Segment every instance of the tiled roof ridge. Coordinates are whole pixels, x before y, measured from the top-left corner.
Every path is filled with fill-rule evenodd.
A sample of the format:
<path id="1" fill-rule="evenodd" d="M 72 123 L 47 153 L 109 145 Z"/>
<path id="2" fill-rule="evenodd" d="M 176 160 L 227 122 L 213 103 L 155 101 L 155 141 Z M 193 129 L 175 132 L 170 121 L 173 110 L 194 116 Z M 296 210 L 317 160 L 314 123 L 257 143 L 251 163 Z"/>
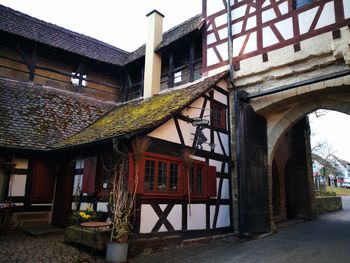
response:
<path id="1" fill-rule="evenodd" d="M 107 43 L 97 39 L 75 31 L 70 30 L 52 23 L 39 19 L 11 8 L 0 4 L 0 9 L 5 9 L 15 15 L 24 18 L 31 20 L 31 22 L 39 23 L 39 24 L 49 28 L 53 28 L 62 32 L 70 34 L 80 38 L 86 41 L 97 43 L 113 50 L 121 52 L 125 54 L 125 55 L 129 55 L 131 53 L 127 51 Z"/>
<path id="2" fill-rule="evenodd" d="M 119 106 L 120 103 L 115 102 L 111 101 L 106 101 L 95 98 L 93 98 L 84 94 L 61 89 L 50 86 L 45 85 L 41 85 L 33 83 L 22 81 L 4 78 L 0 77 L 0 82 L 11 82 L 28 86 L 34 88 L 38 89 L 38 91 L 42 91 L 45 90 L 59 94 L 64 94 L 83 99 L 87 101 L 91 101 L 96 103 L 97 104 L 108 105 L 115 106 Z M 14 88 L 18 88 L 16 87 L 11 87 Z"/>
<path id="3" fill-rule="evenodd" d="M 163 42 L 166 38 L 166 35 L 170 34 L 175 31 L 187 24 L 203 16 L 201 15 L 203 14 L 198 14 L 194 16 L 173 27 L 164 32 L 163 31 L 162 37 L 163 35 L 163 39 L 160 44 L 161 46 Z M 127 64 L 133 61 L 135 60 L 129 58 L 135 55 L 134 54 L 143 49 L 145 49 L 145 43 L 143 44 L 134 50 L 130 52 L 125 64 Z M 137 56 L 137 58 L 136 59 L 141 57 L 145 55 L 143 53 L 141 56 Z M 159 47 L 155 48 L 158 49 Z"/>
<path id="4" fill-rule="evenodd" d="M 164 32 L 163 31 L 163 36 L 174 31 L 179 28 L 183 26 L 191 21 L 196 19 L 202 16 L 202 14 L 198 14 L 188 19 L 173 27 Z"/>

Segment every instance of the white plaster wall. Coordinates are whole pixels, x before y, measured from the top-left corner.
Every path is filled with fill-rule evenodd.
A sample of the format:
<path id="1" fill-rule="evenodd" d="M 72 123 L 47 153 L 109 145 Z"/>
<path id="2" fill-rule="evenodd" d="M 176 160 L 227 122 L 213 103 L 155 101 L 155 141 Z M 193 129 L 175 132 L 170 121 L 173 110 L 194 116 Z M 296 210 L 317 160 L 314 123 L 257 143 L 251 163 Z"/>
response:
<path id="1" fill-rule="evenodd" d="M 288 18 L 286 19 L 276 23 L 275 25 L 278 30 L 281 34 L 286 41 L 294 36 L 293 27 L 293 22 L 292 18 Z"/>
<path id="2" fill-rule="evenodd" d="M 215 153 L 223 155 L 225 153 L 222 150 L 218 136 L 219 136 L 217 132 L 215 132 L 214 134 L 214 138 L 215 150 L 214 148 Z"/>
<path id="3" fill-rule="evenodd" d="M 108 212 L 107 206 L 108 204 L 108 202 L 98 202 L 97 205 L 97 211 L 100 212 Z"/>
<path id="4" fill-rule="evenodd" d="M 217 101 L 221 102 L 223 104 L 227 105 L 227 96 L 217 91 L 214 91 L 214 99 Z"/>
<path id="5" fill-rule="evenodd" d="M 87 208 L 92 207 L 93 207 L 93 204 L 91 203 L 82 202 L 80 206 L 80 211 L 86 210 Z"/>
<path id="6" fill-rule="evenodd" d="M 228 155 L 230 154 L 229 149 L 229 135 L 223 133 L 219 133 L 220 135 L 221 140 L 223 144 L 226 154 Z"/>
<path id="7" fill-rule="evenodd" d="M 350 1 L 348 0 L 343 0 L 344 14 L 345 18 L 350 18 Z"/>
<path id="8" fill-rule="evenodd" d="M 181 230 L 182 228 L 182 205 L 175 205 L 167 217 L 167 219 L 174 228 L 174 230 Z M 167 205 L 163 204 L 165 205 L 160 205 L 160 206 L 163 212 L 164 211 Z M 165 231 L 167 231 L 166 229 L 165 227 Z M 164 228 L 164 225 L 163 226 Z"/>
<path id="9" fill-rule="evenodd" d="M 207 50 L 207 66 L 213 65 L 218 63 L 220 62 L 214 50 L 212 49 L 214 48 L 210 48 L 208 49 Z"/>
<path id="10" fill-rule="evenodd" d="M 335 17 L 334 2 L 329 2 L 327 3 L 326 3 L 318 21 L 316 25 L 315 29 L 318 29 L 335 23 Z"/>
<path id="11" fill-rule="evenodd" d="M 187 116 L 190 118 L 199 117 L 201 112 L 201 110 L 203 106 L 204 98 L 199 98 L 190 105 L 190 106 L 194 108 L 186 109 L 185 108 L 182 112 L 182 115 Z"/>
<path id="12" fill-rule="evenodd" d="M 222 1 L 220 0 L 209 0 L 209 2 L 208 0 L 206 4 L 207 6 L 207 16 L 209 16 L 225 8 Z"/>
<path id="13" fill-rule="evenodd" d="M 277 38 L 269 26 L 263 28 L 263 47 L 267 47 L 278 43 L 279 42 Z"/>
<path id="14" fill-rule="evenodd" d="M 184 121 L 179 120 L 179 124 L 182 134 L 182 135 L 184 139 L 185 145 L 190 146 L 192 146 L 193 141 L 194 137 L 193 133 L 194 134 L 196 130 L 195 126 L 194 126 L 190 123 L 188 123 Z"/>
<path id="15" fill-rule="evenodd" d="M 216 227 L 218 228 L 225 227 L 229 227 L 230 225 L 230 209 L 229 205 L 220 205 L 219 210 L 217 222 Z M 212 229 L 213 225 L 214 218 L 215 212 L 215 206 L 210 206 L 210 226 Z"/>
<path id="16" fill-rule="evenodd" d="M 84 159 L 78 159 L 76 162 L 75 169 L 83 169 L 84 167 Z"/>
<path id="17" fill-rule="evenodd" d="M 315 7 L 315 8 L 308 10 L 305 12 L 301 13 L 298 15 L 299 19 L 299 26 L 300 34 L 304 34 L 308 32 L 309 32 L 311 25 L 315 17 L 316 13 L 319 8 L 320 7 Z"/>
<path id="18" fill-rule="evenodd" d="M 144 204 L 142 205 L 141 206 L 141 210 L 140 229 L 140 233 L 150 233 L 158 220 L 158 217 L 151 206 L 152 205 Z"/>
<path id="19" fill-rule="evenodd" d="M 245 49 L 243 53 L 246 54 L 250 52 L 258 50 L 257 49 L 257 34 L 256 32 L 252 32 L 249 37 L 249 39 L 246 45 Z"/>
<path id="20" fill-rule="evenodd" d="M 229 180 L 227 179 L 223 179 L 222 191 L 221 195 L 221 199 L 229 199 L 230 195 L 229 194 L 229 186 L 230 188 Z"/>
<path id="21" fill-rule="evenodd" d="M 193 204 L 186 206 L 188 207 L 187 218 L 188 225 L 187 226 L 188 230 L 205 229 L 206 229 L 206 205 L 204 204 Z"/>
<path id="22" fill-rule="evenodd" d="M 180 144 L 181 143 L 179 138 L 177 130 L 173 119 L 172 119 L 168 121 L 155 130 L 148 134 L 151 138 L 152 137 L 168 141 Z"/>
<path id="23" fill-rule="evenodd" d="M 216 167 L 216 171 L 219 172 L 221 172 L 221 168 L 222 162 L 220 161 L 210 159 L 209 161 L 209 165 L 211 166 L 215 166 Z M 226 173 L 228 173 L 228 165 L 225 164 L 224 171 Z"/>
<path id="24" fill-rule="evenodd" d="M 27 175 L 22 175 L 14 174 L 10 176 L 10 180 L 9 191 L 8 196 L 16 197 L 25 196 L 25 190 Z"/>
<path id="25" fill-rule="evenodd" d="M 235 8 L 231 11 L 231 16 L 233 19 L 237 19 L 243 17 L 245 14 L 247 7 L 247 5 L 242 5 L 242 6 Z M 212 1 L 213 0 L 210 0 L 206 2 Z"/>

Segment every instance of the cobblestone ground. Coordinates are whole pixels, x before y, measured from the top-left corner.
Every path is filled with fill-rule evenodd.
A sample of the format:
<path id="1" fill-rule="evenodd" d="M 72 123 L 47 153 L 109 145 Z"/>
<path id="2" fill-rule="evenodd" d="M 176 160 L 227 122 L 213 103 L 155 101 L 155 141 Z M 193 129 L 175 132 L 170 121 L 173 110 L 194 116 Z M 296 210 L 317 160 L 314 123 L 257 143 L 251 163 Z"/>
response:
<path id="1" fill-rule="evenodd" d="M 59 262 L 71 263 L 76 262 L 95 262 L 95 257 L 81 250 L 79 257 L 79 250 L 72 246 L 63 242 L 64 237 L 63 234 L 52 234 L 44 236 L 34 237 L 27 234 L 15 231 L 17 232 L 11 232 L 6 236 L 0 236 L 0 263 L 12 263 L 16 262 L 37 263 L 48 262 L 52 263 Z M 96 262 L 104 262 L 102 257 L 96 256 Z"/>

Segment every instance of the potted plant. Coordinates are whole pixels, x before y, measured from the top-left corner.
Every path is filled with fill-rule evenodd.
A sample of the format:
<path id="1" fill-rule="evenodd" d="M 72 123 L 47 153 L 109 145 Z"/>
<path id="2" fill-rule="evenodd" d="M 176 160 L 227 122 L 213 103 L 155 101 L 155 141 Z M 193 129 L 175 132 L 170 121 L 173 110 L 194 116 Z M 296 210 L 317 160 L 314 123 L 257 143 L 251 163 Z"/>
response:
<path id="1" fill-rule="evenodd" d="M 134 171 L 132 180 L 128 180 L 127 173 L 127 156 L 129 155 L 123 154 L 119 151 L 116 151 L 120 160 L 115 166 L 111 192 L 110 193 L 110 201 L 109 201 L 113 216 L 111 220 L 112 228 L 110 241 L 107 245 L 106 254 L 106 262 L 115 263 L 127 262 L 128 244 L 130 231 L 132 227 L 130 221 L 131 217 L 134 212 L 135 207 L 134 206 L 136 198 L 138 183 L 139 168 L 144 154 L 149 144 L 148 138 L 135 138 L 132 142 L 132 156 L 134 163 Z"/>

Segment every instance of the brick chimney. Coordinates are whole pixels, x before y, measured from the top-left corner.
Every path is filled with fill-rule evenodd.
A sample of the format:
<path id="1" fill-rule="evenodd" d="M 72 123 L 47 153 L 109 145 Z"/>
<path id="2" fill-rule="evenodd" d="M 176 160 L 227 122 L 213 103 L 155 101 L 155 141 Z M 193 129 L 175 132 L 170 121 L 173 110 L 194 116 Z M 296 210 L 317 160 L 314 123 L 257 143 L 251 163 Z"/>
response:
<path id="1" fill-rule="evenodd" d="M 163 17 L 165 16 L 156 10 L 154 10 L 146 15 L 148 20 L 147 23 L 147 35 L 145 57 L 145 61 L 144 84 L 144 98 L 148 98 L 160 91 L 161 69 L 161 56 L 154 51 L 157 46 L 159 45 L 162 40 L 163 28 Z"/>

